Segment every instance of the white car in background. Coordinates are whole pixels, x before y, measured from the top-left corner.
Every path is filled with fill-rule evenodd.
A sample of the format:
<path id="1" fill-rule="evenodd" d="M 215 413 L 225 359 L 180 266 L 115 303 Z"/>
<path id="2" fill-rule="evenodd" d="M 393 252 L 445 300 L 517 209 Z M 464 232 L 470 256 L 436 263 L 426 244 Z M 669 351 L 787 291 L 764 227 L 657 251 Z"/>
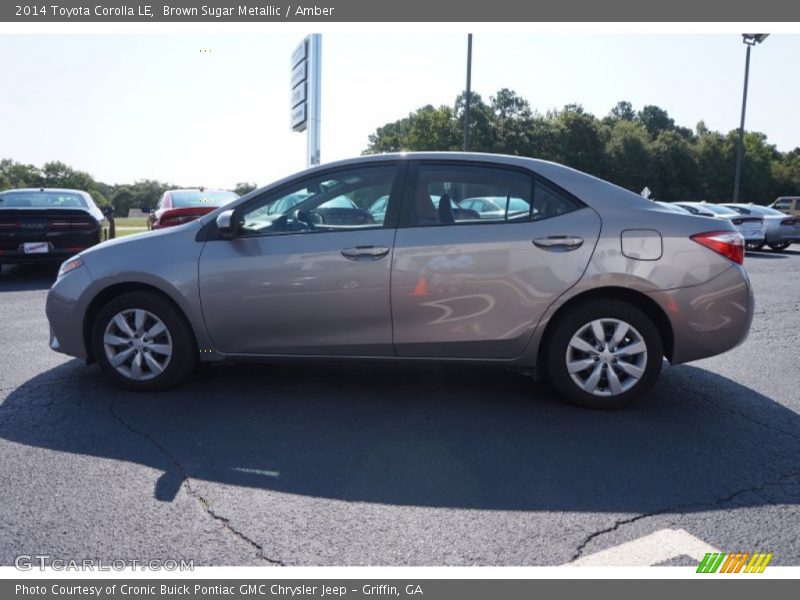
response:
<path id="1" fill-rule="evenodd" d="M 509 198 L 494 196 L 489 196 L 485 197 L 476 197 L 464 199 L 457 204 L 460 208 L 477 212 L 481 219 L 498 220 L 502 220 L 506 218 L 506 212 L 509 218 L 513 218 L 517 216 L 525 216 L 529 214 L 531 209 L 530 205 L 524 199 L 513 197 Z"/>
<path id="2" fill-rule="evenodd" d="M 770 207 L 753 204 L 738 203 L 723 205 L 745 216 L 760 216 L 764 219 L 765 231 L 765 242 L 773 251 L 780 251 L 784 250 L 793 243 L 800 243 L 800 216 L 790 216 L 780 211 Z"/>
<path id="3" fill-rule="evenodd" d="M 680 202 L 675 204 L 697 215 L 710 212 L 718 218 L 729 220 L 737 229 L 745 239 L 745 247 L 749 250 L 760 250 L 766 242 L 764 219 L 760 216 L 747 216 L 725 206 L 706 202 Z"/>

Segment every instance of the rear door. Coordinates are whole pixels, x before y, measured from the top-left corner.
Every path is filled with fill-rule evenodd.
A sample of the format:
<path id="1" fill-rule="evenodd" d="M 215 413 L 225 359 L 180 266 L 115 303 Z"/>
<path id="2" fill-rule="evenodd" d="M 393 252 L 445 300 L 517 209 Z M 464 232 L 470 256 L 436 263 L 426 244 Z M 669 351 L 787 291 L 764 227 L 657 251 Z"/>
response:
<path id="1" fill-rule="evenodd" d="M 394 248 L 392 276 L 392 312 L 395 354 L 408 357 L 512 358 L 521 354 L 546 307 L 580 279 L 589 261 L 600 232 L 600 217 L 571 195 L 526 170 L 483 163 L 423 161 L 412 163 Z M 461 218 L 445 208 L 450 202 L 432 202 L 438 196 L 446 196 L 458 203 L 481 197 L 499 198 L 505 205 L 527 203 L 529 212 L 522 214 L 507 209 L 495 217 L 482 219 Z"/>

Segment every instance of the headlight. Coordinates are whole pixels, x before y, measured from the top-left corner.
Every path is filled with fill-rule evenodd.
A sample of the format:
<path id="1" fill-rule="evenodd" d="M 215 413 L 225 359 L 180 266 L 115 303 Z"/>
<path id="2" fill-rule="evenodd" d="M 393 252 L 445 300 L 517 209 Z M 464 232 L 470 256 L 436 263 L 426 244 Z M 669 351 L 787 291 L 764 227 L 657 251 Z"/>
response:
<path id="1" fill-rule="evenodd" d="M 63 262 L 59 269 L 58 274 L 58 278 L 59 278 L 79 267 L 83 265 L 82 257 L 77 256 L 67 260 Z"/>

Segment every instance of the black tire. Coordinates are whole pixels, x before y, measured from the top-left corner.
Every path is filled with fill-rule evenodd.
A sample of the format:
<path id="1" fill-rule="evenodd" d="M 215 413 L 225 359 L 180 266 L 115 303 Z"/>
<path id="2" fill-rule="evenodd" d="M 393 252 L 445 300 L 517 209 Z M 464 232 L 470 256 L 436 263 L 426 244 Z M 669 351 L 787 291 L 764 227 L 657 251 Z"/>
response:
<path id="1" fill-rule="evenodd" d="M 763 249 L 766 244 L 764 243 L 766 242 L 747 242 L 745 245 L 746 250 L 757 251 L 759 251 Z"/>
<path id="2" fill-rule="evenodd" d="M 769 244 L 769 247 L 774 251 L 782 251 L 789 247 L 791 243 L 787 242 L 785 243 L 773 244 Z"/>
<path id="3" fill-rule="evenodd" d="M 663 357 L 663 344 L 657 327 L 643 311 L 629 303 L 620 300 L 595 298 L 584 302 L 573 307 L 560 316 L 548 336 L 545 349 L 545 367 L 550 383 L 562 396 L 578 406 L 593 409 L 617 409 L 631 405 L 641 400 L 653 386 L 660 373 Z M 579 350 L 569 349 L 570 341 L 594 321 L 608 319 L 607 337 L 611 337 L 612 319 L 623 322 L 632 328 L 630 338 L 626 337 L 616 349 L 624 348 L 629 344 L 633 347 L 634 338 L 645 343 L 646 355 L 642 353 L 635 359 L 641 362 L 636 368 L 644 370 L 638 380 L 620 369 L 622 359 L 611 358 L 612 354 L 604 350 L 603 358 L 596 358 L 588 353 L 582 356 Z M 578 353 L 579 357 L 575 362 L 595 360 L 600 362 L 588 364 L 585 371 L 574 373 L 577 378 L 586 377 L 587 381 L 597 368 L 600 372 L 600 384 L 596 389 L 596 394 L 585 391 L 573 378 L 568 369 L 568 348 L 571 355 Z M 612 394 L 608 370 L 612 370 L 616 383 L 622 380 L 623 386 L 631 386 L 616 394 Z M 606 382 L 606 389 L 601 385 Z"/>
<path id="4" fill-rule="evenodd" d="M 144 291 L 134 291 L 115 297 L 100 309 L 92 325 L 91 340 L 94 356 L 104 374 L 121 387 L 137 391 L 155 391 L 167 389 L 181 382 L 193 371 L 198 361 L 196 344 L 191 329 L 182 313 L 169 301 L 155 293 Z M 107 355 L 104 340 L 106 329 L 115 316 L 125 311 L 141 309 L 150 313 L 162 322 L 166 329 L 172 348 L 171 356 L 161 372 L 153 375 L 149 379 L 138 380 L 127 377 L 121 373 L 111 364 Z"/>

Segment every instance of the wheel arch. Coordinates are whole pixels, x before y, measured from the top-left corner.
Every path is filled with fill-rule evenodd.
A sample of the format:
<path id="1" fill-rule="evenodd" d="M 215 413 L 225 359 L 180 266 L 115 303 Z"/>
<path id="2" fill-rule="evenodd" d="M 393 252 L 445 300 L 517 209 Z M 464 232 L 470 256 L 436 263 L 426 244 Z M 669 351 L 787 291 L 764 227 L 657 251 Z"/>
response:
<path id="1" fill-rule="evenodd" d="M 141 282 L 122 282 L 110 285 L 102 289 L 92 298 L 85 311 L 82 326 L 83 342 L 88 362 L 94 362 L 95 358 L 93 353 L 91 340 L 92 328 L 99 312 L 111 300 L 123 294 L 137 291 L 153 293 L 171 304 L 184 320 L 192 336 L 193 346 L 198 347 L 197 337 L 191 322 L 179 304 L 167 293 L 155 286 Z"/>
<path id="2" fill-rule="evenodd" d="M 537 354 L 536 363 L 536 372 L 544 373 L 544 361 L 547 354 L 543 351 L 549 341 L 549 337 L 555 328 L 561 317 L 577 305 L 590 300 L 603 299 L 613 299 L 626 302 L 644 311 L 647 316 L 651 318 L 659 333 L 662 343 L 665 357 L 671 361 L 674 349 L 674 334 L 672 325 L 667 315 L 659 304 L 645 293 L 633 289 L 614 286 L 589 289 L 572 297 L 562 304 L 549 319 L 538 345 L 540 350 Z"/>

